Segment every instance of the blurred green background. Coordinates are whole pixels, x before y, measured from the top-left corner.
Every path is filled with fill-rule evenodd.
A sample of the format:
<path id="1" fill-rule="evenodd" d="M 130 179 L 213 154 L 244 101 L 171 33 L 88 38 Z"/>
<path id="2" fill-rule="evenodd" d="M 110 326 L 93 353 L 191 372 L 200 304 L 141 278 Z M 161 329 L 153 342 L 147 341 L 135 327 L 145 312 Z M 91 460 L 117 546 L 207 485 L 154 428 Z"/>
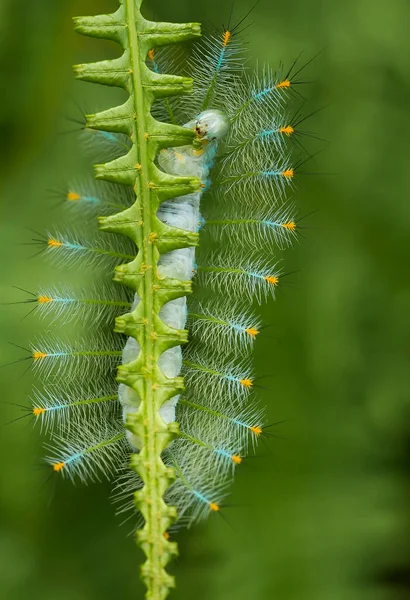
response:
<path id="1" fill-rule="evenodd" d="M 261 399 L 268 404 L 270 421 L 285 421 L 274 430 L 280 436 L 239 472 L 226 515 L 228 523 L 216 517 L 192 531 L 179 534 L 180 558 L 172 567 L 179 585 L 172 598 L 204 600 L 271 600 L 382 600 L 410 598 L 409 494 L 410 287 L 408 274 L 410 258 L 409 143 L 410 68 L 409 5 L 408 0 L 347 0 L 338 3 L 319 0 L 261 0 L 252 13 L 253 26 L 246 32 L 252 63 L 290 64 L 302 49 L 307 59 L 323 50 L 306 72 L 313 85 L 303 87 L 312 109 L 328 106 L 309 121 L 309 129 L 331 141 L 308 167 L 319 175 L 301 177 L 296 198 L 303 214 L 319 209 L 307 219 L 306 239 L 285 254 L 286 270 L 295 271 L 292 282 L 264 312 L 264 319 L 273 326 L 257 345 L 257 373 L 273 375 Z M 1 302 L 21 299 L 13 285 L 35 290 L 39 284 L 56 283 L 55 269 L 23 245 L 32 235 L 28 228 L 42 231 L 66 217 L 47 197 L 47 188 L 62 186 L 83 168 L 75 136 L 58 134 L 71 128 L 63 116 L 76 113 L 73 97 L 86 107 L 98 107 L 99 87 L 73 82 L 71 64 L 113 56 L 110 44 L 74 35 L 70 17 L 114 10 L 115 0 L 26 0 L 0 0 L 0 65 L 1 69 L 0 128 L 2 153 L 0 202 Z M 10 600 L 99 600 L 144 598 L 137 571 L 141 556 L 108 502 L 109 485 L 73 486 L 68 482 L 44 483 L 48 472 L 41 467 L 42 443 L 38 430 L 23 421 L 1 427 L 0 558 L 0 598 Z M 227 21 L 230 1 L 149 0 L 146 15 L 165 20 L 194 20 L 217 25 Z M 45 327 L 35 315 L 21 321 L 25 308 L 2 306 L 0 364 L 19 358 L 19 352 L 7 342 L 25 345 Z M 11 402 L 24 403 L 34 378 L 17 366 L 0 368 L 3 424 L 21 414 Z M 235 0 L 235 14 L 241 17 L 252 4 L 244 0 Z M 108 90 L 105 102 L 122 97 L 120 92 Z M 74 274 L 61 272 L 58 281 Z"/>

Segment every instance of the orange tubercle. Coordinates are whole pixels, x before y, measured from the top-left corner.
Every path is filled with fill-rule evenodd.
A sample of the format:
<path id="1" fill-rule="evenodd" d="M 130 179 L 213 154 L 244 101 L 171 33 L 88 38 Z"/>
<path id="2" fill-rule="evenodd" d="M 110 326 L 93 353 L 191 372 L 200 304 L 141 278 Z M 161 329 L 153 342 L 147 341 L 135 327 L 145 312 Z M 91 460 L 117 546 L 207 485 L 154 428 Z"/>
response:
<path id="1" fill-rule="evenodd" d="M 288 136 L 290 136 L 293 132 L 294 134 L 294 129 L 292 126 L 288 125 L 289 126 L 281 127 L 280 126 L 279 132 L 284 134 Z"/>
<path id="2" fill-rule="evenodd" d="M 250 428 L 251 432 L 258 436 L 262 434 L 262 428 L 259 426 L 253 426 L 251 427 Z"/>
<path id="3" fill-rule="evenodd" d="M 57 240 L 53 238 L 52 238 L 47 241 L 49 247 L 59 247 L 63 245 L 63 243 L 62 242 Z"/>
<path id="4" fill-rule="evenodd" d="M 223 47 L 226 47 L 230 41 L 232 36 L 232 35 L 230 31 L 226 31 L 223 33 L 223 37 L 222 39 L 223 43 Z"/>
<path id="5" fill-rule="evenodd" d="M 220 509 L 219 505 L 215 503 L 210 503 L 209 506 L 210 510 L 214 512 L 218 512 Z"/>
<path id="6" fill-rule="evenodd" d="M 67 194 L 67 200 L 72 201 L 77 201 L 81 199 L 81 196 L 77 193 L 69 191 Z"/>
<path id="7" fill-rule="evenodd" d="M 155 60 L 154 59 L 155 52 L 153 48 L 148 51 L 148 56 L 151 61 Z"/>
<path id="8" fill-rule="evenodd" d="M 266 276 L 265 279 L 268 283 L 275 286 L 278 284 L 279 280 L 280 279 L 276 276 Z"/>
<path id="9" fill-rule="evenodd" d="M 287 79 L 286 79 L 275 85 L 277 86 L 274 86 L 278 89 L 289 88 L 291 85 L 291 81 Z"/>
<path id="10" fill-rule="evenodd" d="M 283 222 L 282 227 L 285 227 L 284 228 L 292 231 L 296 230 L 296 223 L 293 221 L 289 221 L 291 222 L 284 223 Z"/>
<path id="11" fill-rule="evenodd" d="M 245 331 L 250 337 L 254 338 L 259 334 L 259 330 L 255 329 L 257 328 L 249 327 L 251 328 L 246 328 Z"/>
<path id="12" fill-rule="evenodd" d="M 52 302 L 52 298 L 45 296 L 40 296 L 38 297 L 38 301 L 40 304 L 44 304 L 47 303 Z"/>
<path id="13" fill-rule="evenodd" d="M 242 460 L 242 457 L 238 455 L 232 455 L 232 457 L 231 458 L 234 463 L 238 465 L 241 464 Z"/>
<path id="14" fill-rule="evenodd" d="M 239 380 L 239 382 L 243 387 L 247 388 L 251 388 L 253 384 L 252 380 L 248 378 L 244 378 L 244 379 Z"/>
<path id="15" fill-rule="evenodd" d="M 34 408 L 33 409 L 33 414 L 34 416 L 38 416 L 45 413 L 46 411 L 46 409 L 41 407 L 36 407 Z"/>
<path id="16" fill-rule="evenodd" d="M 58 462 L 53 465 L 53 469 L 55 472 L 59 472 L 62 471 L 65 466 L 65 463 L 63 462 Z"/>
<path id="17" fill-rule="evenodd" d="M 293 178 L 294 174 L 294 170 L 291 168 L 289 168 L 282 172 L 282 174 L 285 178 L 289 179 Z"/>
<path id="18" fill-rule="evenodd" d="M 39 351 L 34 351 L 32 356 L 34 360 L 39 360 L 43 359 L 48 356 L 47 353 L 46 353 Z"/>
<path id="19" fill-rule="evenodd" d="M 170 536 L 171 535 L 167 532 L 166 531 L 163 535 L 166 540 L 169 540 Z"/>

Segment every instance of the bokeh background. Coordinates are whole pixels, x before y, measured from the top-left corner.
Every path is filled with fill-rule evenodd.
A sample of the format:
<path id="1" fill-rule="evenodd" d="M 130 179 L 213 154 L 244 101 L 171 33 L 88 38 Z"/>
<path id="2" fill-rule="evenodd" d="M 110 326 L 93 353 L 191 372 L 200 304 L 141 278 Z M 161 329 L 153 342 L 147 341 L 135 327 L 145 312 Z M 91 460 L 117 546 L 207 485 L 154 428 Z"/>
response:
<path id="1" fill-rule="evenodd" d="M 312 174 L 300 177 L 297 198 L 302 215 L 317 211 L 305 220 L 304 239 L 284 255 L 286 270 L 296 272 L 275 303 L 264 310 L 264 319 L 273 326 L 257 345 L 257 371 L 271 376 L 261 394 L 272 422 L 284 421 L 273 430 L 278 436 L 239 472 L 225 519 L 211 518 L 205 525 L 179 535 L 180 558 L 172 567 L 179 585 L 172 598 L 204 600 L 271 600 L 400 600 L 410 597 L 409 486 L 410 292 L 409 112 L 410 100 L 410 7 L 407 0 L 345 0 L 339 3 L 316 0 L 260 0 L 249 19 L 255 23 L 246 31 L 251 63 L 290 64 L 302 49 L 306 60 L 322 51 L 305 72 L 312 84 L 303 88 L 310 110 L 328 106 L 310 120 L 308 128 L 331 143 L 316 143 L 311 151 L 322 150 L 308 165 Z M 46 193 L 48 188 L 62 186 L 85 169 L 75 135 L 61 133 L 74 127 L 64 117 L 76 115 L 76 100 L 83 108 L 99 106 L 99 87 L 73 81 L 71 64 L 113 56 L 113 45 L 74 35 L 70 17 L 114 10 L 116 0 L 0 0 L 1 131 L 0 192 L 1 302 L 11 302 L 22 298 L 12 285 L 34 290 L 41 284 L 74 277 L 72 273 L 59 273 L 24 244 L 32 235 L 29 229 L 42 231 L 66 217 Z M 18 365 L 0 368 L 1 389 L 0 470 L 0 598 L 7 600 L 100 600 L 144 598 L 137 567 L 142 557 L 109 503 L 109 485 L 73 486 L 68 482 L 45 483 L 48 472 L 41 464 L 43 437 L 25 421 L 6 424 L 21 414 L 11 403 L 25 403 L 33 378 Z M 148 0 L 146 14 L 163 20 L 199 20 L 209 27 L 226 23 L 231 3 L 227 0 Z M 22 320 L 26 307 L 1 306 L 0 365 L 16 359 L 22 354 L 7 342 L 24 345 L 46 327 L 35 315 Z M 239 18 L 253 5 L 247 0 L 235 0 L 235 15 Z M 108 90 L 104 96 L 106 103 L 119 98 L 120 91 Z"/>

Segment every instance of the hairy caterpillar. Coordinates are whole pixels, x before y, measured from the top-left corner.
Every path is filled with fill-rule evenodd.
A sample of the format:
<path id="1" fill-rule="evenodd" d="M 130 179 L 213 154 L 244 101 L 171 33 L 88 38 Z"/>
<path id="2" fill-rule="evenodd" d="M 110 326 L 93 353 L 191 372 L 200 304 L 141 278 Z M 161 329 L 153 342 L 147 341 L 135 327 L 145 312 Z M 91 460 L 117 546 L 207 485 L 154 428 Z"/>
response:
<path id="1" fill-rule="evenodd" d="M 30 412 L 44 428 L 53 432 L 46 459 L 55 475 L 88 481 L 104 476 L 112 479 L 120 512 L 137 510 L 141 518 L 136 536 L 148 559 L 141 570 L 151 599 L 165 598 L 174 581 L 164 570 L 177 545 L 168 536 L 177 525 L 188 525 L 222 509 L 232 475 L 265 432 L 264 412 L 255 400 L 255 379 L 250 359 L 253 344 L 261 329 L 260 317 L 253 312 L 252 301 L 261 302 L 273 297 L 283 277 L 275 251 L 292 243 L 298 231 L 295 208 L 287 199 L 299 166 L 293 162 L 290 141 L 297 135 L 301 117 L 290 118 L 287 101 L 299 74 L 295 66 L 287 73 L 244 74 L 244 54 L 238 36 L 239 26 L 227 28 L 199 42 L 186 69 L 195 82 L 192 95 L 180 95 L 190 90 L 191 78 L 181 76 L 172 52 L 156 48 L 199 36 L 199 26 L 156 23 L 145 20 L 139 12 L 141 0 L 123 0 L 115 15 L 77 18 L 74 26 L 82 34 L 116 40 L 125 51 L 119 59 L 75 67 L 79 79 L 125 87 L 130 97 L 122 106 L 86 117 L 86 143 L 111 162 L 95 166 L 96 182 L 71 185 L 63 196 L 71 210 L 72 228 L 39 235 L 34 241 L 63 267 L 91 267 L 99 280 L 87 290 L 71 289 L 64 284 L 30 294 L 29 302 L 41 313 L 58 323 L 63 319 L 86 321 L 89 335 L 71 340 L 40 338 L 31 345 L 30 359 L 47 384 L 45 390 L 34 392 Z M 201 239 L 210 243 L 211 254 L 196 248 Z M 93 216 L 98 217 L 100 235 L 94 224 Z M 109 282 L 115 267 L 114 286 Z"/>

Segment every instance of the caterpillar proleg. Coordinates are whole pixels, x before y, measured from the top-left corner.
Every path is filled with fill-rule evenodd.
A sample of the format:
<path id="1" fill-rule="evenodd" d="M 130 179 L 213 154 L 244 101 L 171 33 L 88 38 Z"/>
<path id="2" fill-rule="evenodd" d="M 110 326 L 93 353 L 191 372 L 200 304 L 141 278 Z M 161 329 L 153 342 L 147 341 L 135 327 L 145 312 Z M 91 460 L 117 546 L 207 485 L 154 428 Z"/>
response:
<path id="1" fill-rule="evenodd" d="M 252 361 L 252 348 L 264 330 L 256 305 L 274 299 L 285 275 L 280 251 L 293 243 L 298 234 L 298 213 L 292 195 L 298 172 L 300 149 L 291 143 L 298 132 L 298 118 L 291 117 L 292 94 L 301 71 L 295 64 L 288 72 L 274 72 L 267 66 L 262 73 L 245 70 L 246 55 L 237 24 L 200 38 L 199 24 L 158 23 L 145 19 L 140 12 L 142 0 L 121 0 L 115 14 L 74 18 L 74 27 L 80 34 L 116 41 L 124 52 L 119 58 L 74 67 L 80 80 L 125 88 L 128 98 L 124 104 L 86 117 L 81 133 L 87 152 L 105 161 L 95 165 L 95 180 L 70 182 L 57 194 L 67 207 L 67 228 L 37 234 L 33 241 L 61 272 L 55 284 L 27 292 L 26 304 L 52 324 L 56 334 L 45 333 L 31 344 L 27 357 L 46 385 L 34 391 L 28 411 L 45 431 L 52 432 L 45 457 L 54 476 L 87 482 L 107 478 L 112 481 L 118 513 L 136 514 L 136 538 L 147 558 L 141 569 L 149 600 L 164 600 L 175 583 L 165 567 L 178 550 L 172 534 L 180 527 L 222 512 L 236 470 L 256 447 L 266 428 L 265 413 L 257 398 L 257 378 Z M 65 271 L 74 268 L 93 274 L 93 282 L 77 289 L 63 280 Z M 192 56 L 183 66 L 171 46 L 194 39 Z M 86 334 L 73 329 L 73 339 L 59 339 L 58 323 L 86 324 Z"/>

